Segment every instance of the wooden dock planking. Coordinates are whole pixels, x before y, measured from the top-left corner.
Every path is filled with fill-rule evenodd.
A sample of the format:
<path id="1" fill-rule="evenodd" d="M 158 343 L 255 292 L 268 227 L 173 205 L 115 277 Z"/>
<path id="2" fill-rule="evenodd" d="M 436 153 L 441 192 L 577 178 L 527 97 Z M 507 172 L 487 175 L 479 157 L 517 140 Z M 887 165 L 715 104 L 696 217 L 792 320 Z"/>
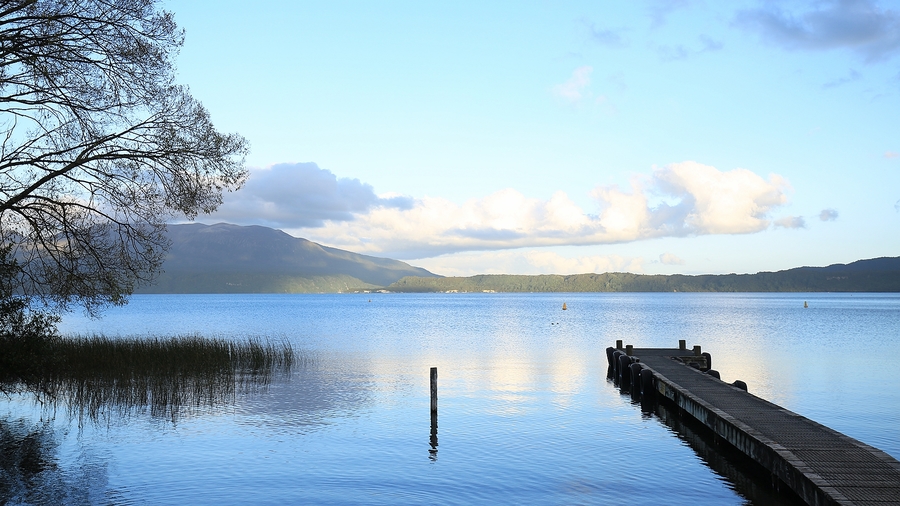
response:
<path id="1" fill-rule="evenodd" d="M 691 351 L 683 349 L 649 349 L 633 348 L 630 353 L 654 372 L 654 383 L 658 394 L 672 401 L 682 409 L 771 473 L 810 505 L 873 505 L 900 504 L 900 462 L 879 450 L 674 360 L 669 357 L 690 355 Z"/>

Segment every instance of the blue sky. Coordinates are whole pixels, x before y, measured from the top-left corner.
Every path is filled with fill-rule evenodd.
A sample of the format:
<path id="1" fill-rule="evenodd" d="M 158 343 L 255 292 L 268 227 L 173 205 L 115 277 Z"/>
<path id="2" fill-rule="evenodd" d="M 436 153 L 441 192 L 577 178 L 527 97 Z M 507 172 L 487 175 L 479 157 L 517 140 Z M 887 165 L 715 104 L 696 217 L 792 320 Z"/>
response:
<path id="1" fill-rule="evenodd" d="M 647 273 L 743 273 L 900 255 L 900 7 L 889 2 L 859 1 L 810 2 L 651 0 L 628 2 L 555 1 L 551 2 L 182 2 L 166 2 L 187 35 L 178 63 L 178 77 L 209 110 L 218 129 L 242 134 L 251 142 L 250 178 L 244 188 L 227 196 L 220 211 L 197 221 L 266 225 L 334 247 L 403 260 L 441 274 L 630 272 Z"/>

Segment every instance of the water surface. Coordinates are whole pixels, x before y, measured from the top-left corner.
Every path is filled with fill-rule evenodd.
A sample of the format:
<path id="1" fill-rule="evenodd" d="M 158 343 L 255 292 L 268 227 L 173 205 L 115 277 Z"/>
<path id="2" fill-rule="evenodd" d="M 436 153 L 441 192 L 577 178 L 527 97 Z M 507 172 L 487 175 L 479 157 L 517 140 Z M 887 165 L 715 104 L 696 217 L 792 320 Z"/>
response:
<path id="1" fill-rule="evenodd" d="M 171 420 L 138 413 L 101 424 L 79 424 L 41 411 L 27 398 L 0 399 L 0 420 L 9 440 L 35 440 L 45 464 L 29 475 L 22 471 L 6 497 L 37 504 L 265 504 L 322 503 L 355 504 L 485 503 L 610 504 L 628 498 L 629 504 L 742 504 L 775 500 L 753 495 L 751 487 L 688 431 L 664 422 L 666 416 L 644 413 L 606 379 L 606 348 L 619 339 L 639 347 L 675 347 L 679 338 L 704 347 L 725 380 L 743 379 L 754 393 L 900 457 L 900 393 L 894 388 L 900 377 L 900 296 L 879 294 L 415 294 L 273 295 L 144 295 L 94 321 L 72 314 L 61 324 L 64 332 L 115 335 L 203 334 L 210 337 L 287 339 L 306 357 L 288 378 L 260 391 L 236 397 L 233 403 Z M 435 365 L 439 371 L 439 415 L 437 433 L 432 435 L 429 411 L 428 370 Z"/>

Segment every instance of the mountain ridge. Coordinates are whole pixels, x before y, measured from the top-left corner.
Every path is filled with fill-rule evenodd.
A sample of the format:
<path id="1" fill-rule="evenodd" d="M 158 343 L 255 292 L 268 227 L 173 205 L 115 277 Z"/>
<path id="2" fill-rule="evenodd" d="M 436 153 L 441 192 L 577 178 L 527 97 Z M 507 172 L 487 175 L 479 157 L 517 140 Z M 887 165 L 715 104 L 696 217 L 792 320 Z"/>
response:
<path id="1" fill-rule="evenodd" d="M 396 292 L 639 292 L 685 291 L 695 292 L 900 292 L 900 257 L 881 257 L 822 267 L 804 266 L 775 272 L 765 271 L 753 274 L 651 275 L 615 272 L 568 275 L 521 275 L 499 274 L 464 277 L 443 277 L 400 261 L 349 252 L 291 236 L 280 230 L 259 226 L 243 226 L 221 223 L 210 225 L 193 223 L 167 226 L 167 233 L 172 245 L 163 264 L 163 272 L 153 285 L 138 289 L 135 293 L 332 293 L 383 289 Z"/>
<path id="2" fill-rule="evenodd" d="M 171 245 L 163 264 L 163 271 L 154 284 L 138 289 L 135 293 L 274 293 L 337 292 L 384 287 L 406 276 L 430 277 L 437 276 L 426 270 L 395 260 L 359 254 L 325 246 L 305 239 L 293 237 L 282 231 L 262 226 L 243 226 L 221 223 L 210 225 L 192 223 L 166 226 Z"/>

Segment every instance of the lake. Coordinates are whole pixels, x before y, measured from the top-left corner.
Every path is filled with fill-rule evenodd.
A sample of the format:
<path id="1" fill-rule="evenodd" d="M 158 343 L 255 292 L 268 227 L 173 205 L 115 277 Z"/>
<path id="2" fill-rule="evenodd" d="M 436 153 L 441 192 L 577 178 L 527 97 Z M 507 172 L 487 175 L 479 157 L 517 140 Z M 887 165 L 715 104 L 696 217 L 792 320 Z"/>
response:
<path id="1" fill-rule="evenodd" d="M 100 321 L 69 314 L 59 327 L 65 333 L 116 336 L 193 334 L 230 339 L 258 338 L 289 341 L 303 357 L 288 376 L 215 408 L 201 408 L 172 419 L 139 412 L 85 424 L 39 407 L 28 397 L 0 397 L 0 422 L 8 439 L 17 437 L 44 450 L 42 464 L 16 478 L 7 468 L 0 486 L 0 504 L 470 504 L 474 503 L 539 504 L 763 504 L 777 501 L 741 465 L 704 447 L 703 438 L 668 421 L 664 412 L 644 412 L 608 380 L 605 349 L 619 339 L 639 347 L 676 347 L 679 339 L 702 346 L 725 381 L 745 380 L 750 392 L 900 457 L 900 302 L 897 294 L 347 294 L 309 295 L 135 295 L 127 307 L 109 309 Z M 437 434 L 432 434 L 429 410 L 429 367 L 438 367 L 439 411 Z"/>

